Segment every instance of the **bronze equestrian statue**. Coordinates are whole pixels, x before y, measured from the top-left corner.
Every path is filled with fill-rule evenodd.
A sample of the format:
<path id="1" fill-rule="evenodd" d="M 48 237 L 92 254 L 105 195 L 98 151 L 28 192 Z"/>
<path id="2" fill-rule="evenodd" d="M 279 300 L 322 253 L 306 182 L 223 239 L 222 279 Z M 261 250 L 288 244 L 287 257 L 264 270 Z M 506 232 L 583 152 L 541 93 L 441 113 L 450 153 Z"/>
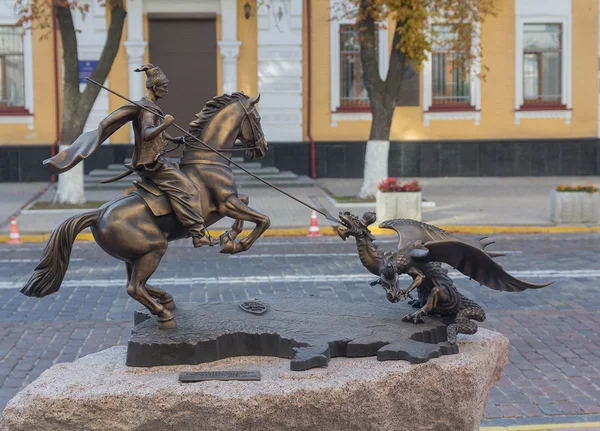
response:
<path id="1" fill-rule="evenodd" d="M 475 302 L 461 294 L 455 286 L 446 269 L 442 268 L 442 263 L 448 264 L 463 274 L 492 289 L 509 292 L 519 292 L 528 289 L 539 289 L 554 283 L 540 284 L 527 283 L 512 276 L 492 259 L 504 254 L 484 250 L 494 242 L 485 239 L 470 240 L 457 237 L 435 226 L 409 219 L 400 219 L 385 221 L 378 227 L 395 230 L 398 235 L 399 242 L 396 250 L 384 252 L 374 243 L 375 239 L 368 227 L 376 221 L 376 214 L 368 211 L 360 219 L 348 212 L 338 214 L 343 225 L 336 229 L 338 234 L 344 241 L 351 236 L 355 237 L 360 259 L 364 267 L 380 278 L 370 285 L 380 284 L 386 292 L 386 298 L 394 303 L 406 298 L 412 298 L 410 292 L 416 289 L 419 297 L 410 303 L 419 310 L 404 316 L 403 321 L 422 324 L 427 314 L 435 314 L 452 317 L 455 321 L 447 327 L 447 337 L 449 342 L 455 344 L 457 333 L 474 334 L 478 328 L 474 320 L 483 322 L 486 317 L 484 310 Z M 414 280 L 406 290 L 399 288 L 399 277 L 402 273 L 408 275 Z"/>
<path id="2" fill-rule="evenodd" d="M 164 140 L 178 140 L 165 135 L 164 131 L 172 120 L 167 116 L 162 124 L 154 117 L 142 114 L 143 110 L 134 103 L 126 105 L 108 116 L 95 131 L 84 133 L 68 148 L 44 163 L 54 173 L 64 172 L 94 152 L 103 141 L 129 120 L 137 127 L 135 152 L 131 168 L 141 173 L 142 181 L 133 193 L 107 203 L 98 209 L 74 216 L 61 223 L 52 233 L 44 250 L 43 255 L 32 276 L 21 291 L 27 296 L 42 297 L 58 291 L 67 270 L 74 241 L 79 233 L 89 227 L 97 244 L 108 254 L 125 262 L 127 274 L 127 293 L 157 316 L 160 328 L 165 329 L 177 327 L 172 312 L 175 306 L 172 296 L 165 291 L 145 284 L 157 268 L 171 241 L 190 237 L 203 219 L 204 226 L 210 226 L 226 216 L 236 220 L 230 229 L 220 237 L 220 252 L 233 254 L 248 250 L 270 225 L 269 218 L 248 206 L 248 197 L 238 193 L 231 167 L 231 152 L 237 139 L 243 141 L 249 158 L 263 158 L 269 146 L 265 140 L 256 106 L 260 97 L 250 98 L 241 92 L 216 97 L 208 102 L 189 125 L 187 139 L 181 140 L 184 150 L 180 163 L 181 174 L 161 155 Z M 150 99 L 140 101 L 141 106 L 160 112 L 154 102 L 166 92 L 165 80 L 154 81 L 150 71 Z M 255 223 L 255 227 L 249 235 L 237 242 L 236 237 L 242 230 L 244 221 Z M 198 144 L 190 136 L 210 144 L 211 150 Z M 180 189 L 193 183 L 193 188 Z M 179 212 L 175 215 L 174 205 Z"/>

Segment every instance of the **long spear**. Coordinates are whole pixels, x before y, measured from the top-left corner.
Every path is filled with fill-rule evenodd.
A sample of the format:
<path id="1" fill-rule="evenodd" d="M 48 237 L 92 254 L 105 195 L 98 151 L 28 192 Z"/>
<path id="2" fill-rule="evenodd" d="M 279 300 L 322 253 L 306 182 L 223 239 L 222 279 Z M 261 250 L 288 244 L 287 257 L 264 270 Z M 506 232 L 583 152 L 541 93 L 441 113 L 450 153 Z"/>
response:
<path id="1" fill-rule="evenodd" d="M 172 126 L 184 133 L 188 137 L 193 139 L 202 145 L 207 149 L 222 157 L 241 170 L 270 187 L 276 190 L 303 205 L 317 212 L 325 217 L 329 220 L 338 224 L 343 225 L 339 220 L 327 213 L 317 209 L 297 198 L 293 196 L 265 180 L 250 172 L 217 150 L 213 148 L 175 123 L 172 123 Z M 122 95 L 87 77 L 86 80 L 115 95 L 155 115 L 164 120 L 164 116 Z"/>

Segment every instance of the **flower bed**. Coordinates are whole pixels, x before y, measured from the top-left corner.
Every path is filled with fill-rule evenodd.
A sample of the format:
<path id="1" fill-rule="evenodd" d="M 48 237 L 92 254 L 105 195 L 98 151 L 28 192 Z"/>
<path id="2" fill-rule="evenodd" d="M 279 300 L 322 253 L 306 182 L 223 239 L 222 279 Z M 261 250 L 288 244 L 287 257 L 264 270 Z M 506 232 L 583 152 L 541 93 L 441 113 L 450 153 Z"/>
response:
<path id="1" fill-rule="evenodd" d="M 552 191 L 551 198 L 551 220 L 555 223 L 595 223 L 600 222 L 600 197 L 596 187 L 592 185 L 587 185 L 567 186 L 563 184 Z"/>
<path id="2" fill-rule="evenodd" d="M 404 183 L 398 183 L 397 178 L 387 178 L 379 183 L 376 198 L 376 208 L 377 220 L 380 222 L 393 219 L 406 219 L 421 220 L 422 187 L 417 179 Z"/>

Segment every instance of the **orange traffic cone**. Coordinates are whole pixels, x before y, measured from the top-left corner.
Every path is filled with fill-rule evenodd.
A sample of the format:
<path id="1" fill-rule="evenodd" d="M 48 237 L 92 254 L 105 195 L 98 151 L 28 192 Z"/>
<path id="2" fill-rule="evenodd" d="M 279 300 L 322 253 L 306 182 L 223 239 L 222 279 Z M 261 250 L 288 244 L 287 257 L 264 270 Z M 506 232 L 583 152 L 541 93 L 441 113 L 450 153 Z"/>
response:
<path id="1" fill-rule="evenodd" d="M 11 225 L 8 244 L 12 244 L 14 245 L 18 244 L 22 244 L 23 242 L 20 237 L 16 220 L 17 219 L 13 216 L 11 219 Z"/>
<path id="2" fill-rule="evenodd" d="M 318 225 L 318 221 L 316 211 L 313 210 L 312 213 L 310 226 L 309 230 L 308 237 L 317 237 L 321 236 Z"/>

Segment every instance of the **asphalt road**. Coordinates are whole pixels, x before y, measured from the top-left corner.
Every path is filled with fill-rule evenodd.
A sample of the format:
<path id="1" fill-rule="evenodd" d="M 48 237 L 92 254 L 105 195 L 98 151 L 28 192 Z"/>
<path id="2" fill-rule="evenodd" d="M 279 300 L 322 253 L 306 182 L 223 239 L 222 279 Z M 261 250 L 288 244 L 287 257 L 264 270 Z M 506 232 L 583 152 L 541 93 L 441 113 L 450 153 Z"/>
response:
<path id="1" fill-rule="evenodd" d="M 455 271 L 450 272 L 461 291 L 484 307 L 489 318 L 479 326 L 502 332 L 511 339 L 510 360 L 502 378 L 490 395 L 483 425 L 600 421 L 600 234 L 573 235 L 539 235 L 497 236 L 490 250 L 507 252 L 506 256 L 497 259 L 510 273 L 525 280 L 539 283 L 555 280 L 555 284 L 545 289 L 515 293 L 497 292 L 470 281 Z M 60 292 L 41 299 L 24 297 L 19 291 L 38 261 L 44 244 L 0 245 L 0 409 L 17 392 L 55 363 L 68 361 L 127 341 L 132 324 L 133 311 L 141 306 L 126 294 L 124 265 L 105 254 L 93 243 L 77 242 L 74 247 L 69 270 Z M 346 301 L 385 301 L 383 289 L 368 286 L 375 278 L 362 267 L 353 241 L 342 242 L 338 237 L 315 238 L 262 238 L 248 252 L 233 256 L 220 255 L 216 248 L 193 249 L 189 243 L 181 242 L 172 245 L 149 284 L 167 289 L 179 303 L 188 301 L 239 300 L 290 291 L 299 291 Z M 383 248 L 395 248 L 395 238 L 390 236 L 378 240 Z"/>

